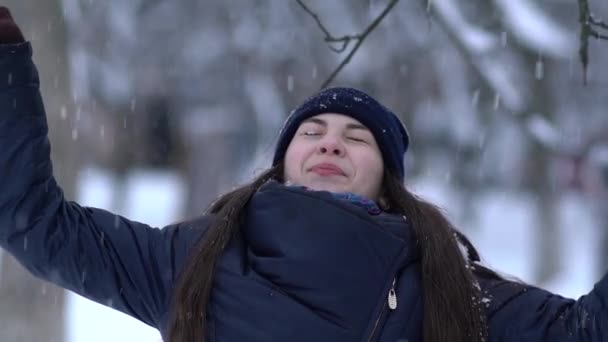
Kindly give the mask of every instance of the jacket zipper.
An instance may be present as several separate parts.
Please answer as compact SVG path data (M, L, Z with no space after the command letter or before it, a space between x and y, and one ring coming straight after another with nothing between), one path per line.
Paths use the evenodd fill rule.
M393 278L392 284L387 296L387 300L384 304L380 313L376 320L368 341L369 342L373 341L377 331L378 327L386 312L387 306L391 311L397 309L397 299L395 287L396 282L396 278Z
M391 311L397 309L397 297L395 288L396 282L396 276L394 276L392 284L390 289L389 289L387 301L384 304L379 315L375 321L374 326L370 335L367 341L369 342L373 341L378 329L378 327L386 311L387 306ZM402 217L405 222L409 221L404 214Z

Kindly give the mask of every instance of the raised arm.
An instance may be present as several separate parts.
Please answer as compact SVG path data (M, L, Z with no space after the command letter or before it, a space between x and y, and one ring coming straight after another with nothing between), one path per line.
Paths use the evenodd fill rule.
M569 299L551 293L545 290L516 282L506 281L480 281L485 293L484 301L487 305L490 330L490 342L502 341L525 342L529 341L542 342L558 341L587 342L608 341L608 274L594 286L592 291L577 300Z
M31 44L22 41L7 41L4 29L0 29L0 52L0 246L13 255L34 275L57 284L95 301L110 306L158 328L160 317L165 313L170 295L168 292L176 275L175 265L180 264L185 255L184 241L192 241L199 230L195 226L205 224L201 221L170 226L162 229L155 229L141 223L134 222L100 209L82 207L76 203L67 201L53 176L46 118L40 93L37 71L31 59L32 51ZM0 27L12 21L6 9L0 7Z

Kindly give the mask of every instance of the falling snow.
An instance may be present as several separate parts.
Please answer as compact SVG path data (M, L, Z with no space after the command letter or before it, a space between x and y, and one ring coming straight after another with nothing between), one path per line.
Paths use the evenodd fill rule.
M483 6L462 6L461 0L402 2L364 43L332 84L364 88L401 116L413 140L405 160L407 185L417 194L441 207L457 228L462 230L479 250L485 265L572 298L587 293L606 268L606 236L608 192L608 143L606 137L608 98L605 93L608 71L601 62L608 60L608 45L594 41L590 49L589 84L583 87L577 48L579 28L576 4L525 0L494 0ZM114 229L120 226L121 215L158 226L198 214L220 193L245 182L269 165L281 123L298 103L315 91L346 55L331 52L315 22L290 1L277 3L208 1L200 8L191 1L156 1L141 7L140 2L109 0L104 2L63 0L64 26L45 17L22 20L33 43L35 61L39 65L54 160L53 168L66 189L75 188L76 201L115 212ZM160 341L157 331L121 314L70 293L67 302L67 342L128 341ZM382 2L370 1L368 6L352 6L346 1L309 1L335 36L358 33L383 9ZM67 32L68 54L53 56L53 34ZM6 103L8 111L25 112L29 102L15 96ZM79 156L78 177L58 175L72 163L72 156ZM598 16L608 20L608 2L597 1L590 5ZM1 76L7 87L22 81L15 72ZM19 214L15 221L19 229L28 229L32 218ZM577 323L581 328L595 321L591 313L583 313ZM18 245L26 251L38 246L25 235ZM544 264L556 266L553 273L541 279L538 272ZM549 241L559 253L552 256L539 253ZM9 124L42 123L24 115ZM488 306L493 298L484 292L480 303ZM337 95L318 107L326 110ZM68 70L60 69L60 61L69 61ZM463 256L470 253L463 244L458 245ZM98 241L106 243L107 235L101 234ZM88 281L84 269L80 281Z

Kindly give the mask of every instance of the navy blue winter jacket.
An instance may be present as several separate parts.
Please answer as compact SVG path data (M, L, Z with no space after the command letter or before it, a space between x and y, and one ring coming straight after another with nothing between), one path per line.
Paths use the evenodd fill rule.
M390 214L369 215L364 208L336 198L329 193L308 191L270 182L252 197L240 236L232 241L219 262L210 305L209 338L218 342L263 341L420 341L423 309L419 256L412 231L404 218ZM157 328L165 335L173 286L189 252L212 218L206 217L156 229L100 209L84 207L66 200L52 173L46 118L39 90L37 71L31 60L31 45L0 46L0 244L34 274L95 301L112 307ZM487 299L491 341L608 341L608 280L605 276L589 294L576 301L558 296L537 288L507 281L479 279ZM396 291L397 307L390 309L386 298L392 288Z

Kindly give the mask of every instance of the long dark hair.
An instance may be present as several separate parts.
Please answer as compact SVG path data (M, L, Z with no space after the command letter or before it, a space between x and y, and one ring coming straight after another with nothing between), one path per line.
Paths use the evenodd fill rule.
M417 237L421 255L421 277L424 295L423 342L478 342L485 341L487 337L487 328L485 316L481 304L481 294L469 262L478 257L473 247L463 235L458 233L438 208L410 193L399 179L385 171L383 184L384 196L390 211L406 216L411 223ZM167 337L169 342L182 342L205 341L205 334L207 330L207 309L213 284L215 264L228 243L239 230L243 210L254 193L268 180L273 179L281 181L283 176L283 169L281 165L271 168L259 176L252 182L222 196L207 210L213 217L205 234L196 245L178 279L173 295ZM463 257L458 241L464 242L469 250L469 258Z

